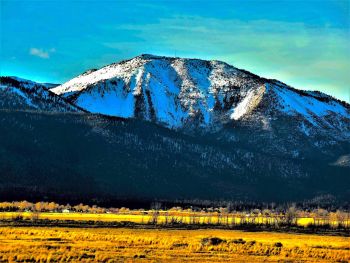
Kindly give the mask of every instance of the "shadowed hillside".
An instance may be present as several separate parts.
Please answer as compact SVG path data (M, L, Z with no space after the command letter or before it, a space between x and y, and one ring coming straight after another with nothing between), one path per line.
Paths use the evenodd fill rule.
M147 200L160 199L211 199L275 201L291 201L308 199L326 194L330 194L341 200L349 200L349 167L335 163L339 157L345 155L349 149L349 143L327 143L327 138L318 138L318 142L323 146L315 146L315 140L310 141L300 132L294 132L293 127L284 130L272 126L273 133L261 129L252 131L250 125L237 123L233 126L227 126L219 133L186 135L146 122L103 117L81 113L49 113L10 111L2 110L0 114L0 199L31 199L48 197L57 200L91 200L100 201L105 199L116 200L125 198Z

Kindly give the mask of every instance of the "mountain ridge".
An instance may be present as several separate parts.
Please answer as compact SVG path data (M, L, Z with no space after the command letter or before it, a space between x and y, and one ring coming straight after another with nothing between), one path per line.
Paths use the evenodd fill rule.
M72 104L65 99L61 97L50 91L50 89L58 85L47 83L40 83L25 79L17 77L11 76L0 76L0 109L6 109L33 110L37 110L57 112L71 112L78 111L76 112L85 111L79 107Z
M318 199L329 195L340 201L349 200L350 132L349 106L319 92L301 91L274 80L268 81L230 66L226 63L144 56L83 73L66 84L56 87L63 91L61 95L54 94L45 87L22 80L1 82L0 99L0 199L18 195L18 189L22 189L20 197L45 196L58 200L64 196L80 199L88 195L97 202L105 198L118 199L156 200L161 198L166 200L185 199L237 200L285 202ZM19 99L16 94L17 89L24 90L24 97L38 107L28 107L28 101Z
M303 93L311 93L320 94L336 101L343 104L349 108L350 108L350 103L318 90L308 90L298 89L291 86L278 79L262 77L252 72L245 69L235 67L226 62L218 60L208 60L196 58L189 58L173 57L158 55L149 54L145 53L147 54L142 54L137 56L133 58L121 60L120 61L111 63L101 67L100 69L110 66L121 64L128 62L136 58L161 59L167 59L172 60L176 59L195 60L206 62L217 62L222 63L235 68L245 73L265 81L271 82L282 85L291 89L302 92ZM91 68L78 75L77 77L80 76L89 74L98 70L100 70L96 68ZM56 84L55 83L56 87L64 84L65 83L61 84Z
M321 131L327 126L333 126L339 133L350 120L350 105L331 96L317 91L305 91L296 89L279 81L262 78L250 72L236 68L224 62L214 60L210 61L198 59L187 59L144 54L131 59L108 65L96 70L86 72L51 90L57 94L66 98L71 102L91 112L112 116L128 118L140 118L160 124L169 128L177 129L200 128L217 128L224 124L255 115L265 115L266 120L277 114L296 116L306 125Z

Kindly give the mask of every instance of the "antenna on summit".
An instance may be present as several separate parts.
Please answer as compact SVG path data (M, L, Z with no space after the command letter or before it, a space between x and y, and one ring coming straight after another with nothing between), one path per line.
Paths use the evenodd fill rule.
M175 57L176 59L177 55L176 53L177 53L175 49Z

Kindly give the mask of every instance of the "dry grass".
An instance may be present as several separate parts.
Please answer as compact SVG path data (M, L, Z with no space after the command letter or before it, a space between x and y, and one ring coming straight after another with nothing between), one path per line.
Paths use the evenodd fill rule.
M179 262L239 262L243 261L250 262L264 261L299 262L350 262L350 239L346 237L339 237L301 234L290 234L259 232L257 233L227 230L186 230L103 228L96 229L92 228L72 228L44 227L40 228L30 227L0 227L0 262L126 262L144 260L152 262L166 261Z

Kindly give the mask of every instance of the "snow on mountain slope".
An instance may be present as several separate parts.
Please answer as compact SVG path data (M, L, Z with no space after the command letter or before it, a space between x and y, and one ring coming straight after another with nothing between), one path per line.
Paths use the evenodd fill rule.
M217 128L223 125L256 117L261 115L267 123L272 116L289 116L292 121L298 121L303 132L307 129L332 128L339 130L345 129L350 132L350 106L327 95L317 92L296 90L278 81L261 78L249 72L241 70L220 61L206 61L202 60L141 55L130 60L124 61L106 66L98 70L91 70L51 90L90 112L127 118L139 118L159 123L170 128L196 127L205 128Z
M187 124L191 125L195 123L200 126L206 126L211 125L220 119L230 121L229 117L232 106L240 97L244 97L250 89L262 84L259 78L252 77L253 75L239 70L225 63L216 61L206 61L194 59L184 59L161 57L149 55L142 55L131 60L113 64L87 74L83 74L51 90L65 97L74 103L92 112L127 118L138 117L162 123L169 127L176 128L182 127Z
M306 91L298 90L277 82L273 83L268 83L265 85L269 94L270 100L275 102L271 108L273 111L293 117L294 120L300 122L300 128L305 134L309 135L309 130L312 129L316 130L325 129L331 132L339 131L344 138L350 138L350 105L342 101L340 101L330 96L317 91Z
M33 110L47 111L70 112L80 111L78 108L59 96L50 91L49 89L57 85L52 84L44 84L38 83L28 80L23 79L16 77L0 77L0 109Z
M273 86L273 92L278 96L281 110L289 114L298 113L309 118L312 123L312 116L317 116L321 117L326 115L330 113L335 113L348 118L349 116L349 108L344 106L339 102L329 97L328 101L323 101L318 97L312 96L312 93L308 92L306 96L304 95L299 95L294 91L290 89L286 88L282 86ZM325 99L328 97L322 97Z

